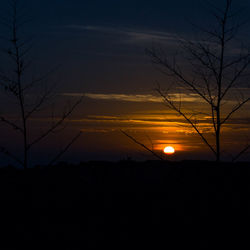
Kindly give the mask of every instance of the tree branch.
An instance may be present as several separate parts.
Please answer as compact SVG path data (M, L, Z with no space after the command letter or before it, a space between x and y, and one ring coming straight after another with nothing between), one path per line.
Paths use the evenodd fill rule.
M126 131L120 130L123 134L129 138L137 144L139 145L148 151L152 154L157 158L161 160L164 160L162 157L157 154L152 150L148 148L148 147L143 144L139 142L134 138L125 132Z
M38 111L38 110L44 103L48 97L49 93L50 94L49 90L48 92L45 92L42 97L40 97L39 101L35 104L33 108L26 114L25 119L28 119L34 112Z
M66 145L64 149L59 152L57 156L53 159L52 159L48 165L50 166L54 164L69 148L81 135L83 133L80 131L77 135L76 133L76 137L75 135L72 140Z
M240 151L232 160L232 162L234 162L240 158L245 152L247 152L250 147L250 145L248 145L244 148L242 148L244 149Z
M36 139L31 143L28 145L28 149L32 147L35 144L39 142L46 137L62 124L65 120L65 119L71 115L74 110L81 102L83 97L82 97L65 113L64 113L62 117L53 125L45 132Z
M224 97L227 93L233 86L235 83L241 76L247 68L248 67L250 63L250 59L248 59L242 66L240 70L238 70L238 71L234 76L233 78L228 85L224 91L221 96L221 99L225 98Z
M18 126L14 123L1 116L0 119L0 121L10 126L16 130L18 130L23 133L23 129L22 128Z
M222 120L221 125L225 123L232 115L234 113L238 110L245 104L250 100L250 98L249 98L245 99L245 100L241 102L233 108L231 112Z
M174 110L180 114L194 129L202 139L207 146L209 147L212 152L216 155L216 151L214 149L209 143L202 133L201 133L197 127L181 110L177 108L173 102L167 97L162 92L160 89L157 89L157 91L168 105Z
M20 160L16 157L16 156L11 153L5 148L0 146L0 153L4 154L5 155L11 159L16 161L18 163L22 165L23 167L24 163Z
M176 65L172 66L168 63L166 59L164 60L155 53L154 51L150 50L146 50L149 55L155 60L152 61L156 64L163 66L169 71L176 77L184 83L182 84L184 84L190 87L192 91L193 92L197 94L209 104L211 104L210 102L205 95L200 92L198 88L197 88L193 82L191 82L184 77L176 68ZM164 71L163 72L164 74Z

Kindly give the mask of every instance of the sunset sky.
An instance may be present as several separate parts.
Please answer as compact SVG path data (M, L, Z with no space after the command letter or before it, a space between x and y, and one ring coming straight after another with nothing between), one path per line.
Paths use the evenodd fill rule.
M62 160L73 162L78 162L82 160L120 160L130 157L136 160L154 159L150 154L121 133L121 129L149 147L161 153L164 147L169 145L175 147L176 153L168 158L175 160L190 159L213 159L213 155L187 123L173 111L165 106L160 96L156 93L155 89L158 83L164 88L172 84L172 80L157 70L144 50L154 45L161 45L171 57L179 48L178 40L183 39L194 39L199 36L199 32L191 23L211 28L215 22L209 14L209 10L203 0L178 0L174 1L146 0L120 0L83 0L23 0L26 11L32 20L23 28L25 36L33 38L33 47L30 57L32 61L30 72L38 76L55 68L53 73L46 81L51 84L56 84L54 101L58 100L59 104L53 103L57 115L60 115L63 103L73 102L83 95L83 101L77 108L69 121L65 129L55 134L33 150L32 157L44 163L70 140L71 136L81 130L83 134L64 156ZM223 159L230 160L232 155L236 153L250 141L250 122L249 103L242 110L234 115L223 128L222 134L223 150ZM205 113L198 116L200 127L210 141L214 140L209 124L210 118L209 111L198 96L176 87L171 93L173 99L177 101L181 98L185 111L190 114L199 107ZM20 150L19 136L1 126L2 130L1 143L16 151ZM35 116L30 123L31 136L40 131L50 122L51 112ZM7 100L1 92L0 112L15 120L16 114L14 104L6 105ZM233 105L236 97L242 93L246 96L250 95L250 81L244 84L226 100ZM250 47L250 22L243 26L238 38ZM249 19L250 11L249 0L239 0L236 8L243 8L244 21ZM1 12L6 16L9 0L1 0ZM5 57L0 57L0 64L5 66ZM6 48L6 41L0 41L1 47ZM7 163L7 159L3 157L0 163ZM249 153L241 159L250 159ZM235 45L232 50L236 51L240 48ZM183 64L184 71L188 69L187 65ZM2 35L6 32L2 27Z

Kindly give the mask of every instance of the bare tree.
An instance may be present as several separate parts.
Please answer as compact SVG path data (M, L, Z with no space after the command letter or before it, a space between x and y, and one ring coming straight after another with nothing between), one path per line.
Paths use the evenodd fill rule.
M31 48L31 39L27 39L23 37L23 25L27 22L26 17L19 12L19 0L10 0L11 14L9 19L3 20L3 22L9 31L9 37L5 38L9 44L9 48L4 51L12 62L12 69L10 74L6 74L5 72L0 72L0 86L2 87L6 94L10 95L15 101L18 107L17 113L18 112L16 121L9 119L5 114L0 114L0 121L10 127L17 131L21 134L23 142L23 156L21 160L14 154L9 152L5 147L1 146L0 151L20 164L26 169L28 166L28 158L30 149L49 135L57 130L62 126L82 100L82 97L72 105L70 105L65 109L60 117L54 120L49 128L35 138L30 136L28 124L35 114L37 114L52 96L52 92L53 86L49 88L44 88L42 92L38 89L37 90L38 94L36 94L35 101L30 101L32 95L35 95L36 88L41 85L43 81L47 78L49 73L37 78L29 77L28 74L29 74L28 70L30 63L27 58ZM80 132L58 155L53 161L57 160L80 135Z
M179 87L196 95L203 102L208 106L212 133L215 135L215 141L213 142L207 138L200 128L196 118L195 112L190 115L185 111L181 102L173 99L169 89L166 91L158 86L157 91L169 108L175 111L187 121L215 156L217 161L221 161L221 131L224 124L239 110L250 100L249 96L244 95L238 90L238 96L234 103L228 101L228 97L232 98L232 96L237 87L239 89L246 80L247 72L250 62L250 52L241 44L240 49L236 49L237 35L239 28L244 24L236 20L236 13L234 13L232 4L234 0L224 0L224 7L220 8L213 6L212 14L216 24L210 29L199 28L204 38L196 41L187 41L180 38L180 46L183 56L180 62L175 55L172 59L166 55L165 50L158 46L145 50L160 71L175 80L174 88ZM188 69L183 67L184 61L188 62ZM244 148L241 152L245 152Z

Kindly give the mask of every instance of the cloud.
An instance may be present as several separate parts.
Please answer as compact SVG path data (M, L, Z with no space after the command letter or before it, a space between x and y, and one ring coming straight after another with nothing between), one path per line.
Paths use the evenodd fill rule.
M117 130L111 128L109 129L102 129L88 128L82 128L81 131L85 133L107 133L112 132Z
M165 49L168 47L175 50L177 49L176 45L180 42L184 42L188 41L194 44L198 44L199 43L209 45L214 49L216 48L219 49L218 44L214 42L202 39L200 40L194 40L186 33L179 34L171 32L150 30L151 29L135 29L123 27L106 26L90 25L65 25L64 28L65 28L77 31L81 31L94 32L105 35L112 36L112 41L119 41L119 43L136 44L134 43L148 45L150 42L151 46L153 41L162 45L164 44ZM235 44L236 45L231 45L231 48L229 52L232 56L246 54L248 53L248 50L244 49L240 46Z
M173 33L160 31L146 30L140 30L118 27L120 28L101 26L94 26L88 25L90 26L78 25L67 25L66 28L74 29L77 30L90 31L108 34L116 36L123 36L127 38L122 40L124 41L122 42L142 42L163 41L170 41L174 43L179 40L178 35Z
M111 94L113 93L108 94L82 93L62 93L63 96L69 96L74 97L83 96L91 99L102 100L120 101L127 102L149 102L162 103L163 101L162 97L149 94ZM177 101L188 102L200 102L201 100L197 94L187 94L181 93L183 94L170 94L171 97L173 101Z
M121 41L124 43L130 43L161 42L170 45L170 44L175 46L177 42L181 42L179 41L185 42L187 34L179 34L171 32L151 30L149 29L134 29L123 27L110 27L106 26L84 25L67 25L63 27L73 30L93 32L96 32L104 34L111 35L117 38L121 37L122 35L123 39ZM189 39L190 42L196 43L200 43L209 44L213 46L214 46L218 45L213 42L201 40L195 40Z

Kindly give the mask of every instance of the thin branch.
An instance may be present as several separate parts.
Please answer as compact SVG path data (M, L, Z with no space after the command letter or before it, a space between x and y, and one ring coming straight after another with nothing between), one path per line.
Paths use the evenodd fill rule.
M0 119L0 121L10 126L16 130L18 130L23 133L23 129L22 128L18 126L14 123L1 116Z
M145 149L155 156L157 158L161 160L165 160L163 158L154 152L154 151L150 149L146 146L145 145L138 141L127 133L125 132L126 131L120 130L124 135L131 139L131 140Z
M81 135L83 133L80 131L77 135L76 133L76 137L75 135L72 140L66 145L64 149L59 152L57 156L53 159L52 159L48 165L50 166L54 164L69 148Z
M12 80L8 77L2 73L0 73L0 86L2 86L3 87L5 91L9 91L10 92L16 96L17 94L16 90L17 82L16 82L13 80Z
M25 91L28 89L30 89L35 85L40 82L41 82L45 79L49 77L48 76L55 72L57 69L55 68L47 72L41 76L35 79L34 79L30 82L24 86L22 90Z
M239 69L237 73L236 73L231 81L226 88L222 94L220 99L224 99L223 98L227 93L234 85L235 83L241 76L250 64L250 59L248 59L242 66L240 70Z
M145 135L149 141L151 145L151 150L153 151L154 146L152 141L150 137L146 134Z
M249 63L250 55L250 53L247 54L243 56L244 55L241 55L237 58L233 60L232 61L227 63L228 64L225 64L223 69L229 68L242 62L243 61L247 60L247 63Z
M26 120L35 112L39 110L39 109L44 103L48 97L48 96L50 93L50 91L48 91L44 93L42 97L40 97L39 101L35 104L33 108L26 114L25 118Z
M190 87L193 92L197 94L209 104L211 104L210 102L204 94L200 92L198 88L195 86L194 82L191 82L188 80L175 68L177 68L176 64L175 66L171 66L166 60L164 60L155 53L154 51L150 50L146 50L147 52L154 60L153 62L156 64L163 66L172 73L175 77L179 78L183 83L184 84ZM165 72L163 71L162 71L163 73Z
M215 65L211 58L211 55L215 59L219 61L219 59L215 54L211 53L208 47L207 48L203 45L200 43L198 43L198 45L193 44L195 43L189 42L189 46L185 46L187 50L191 53L192 56L196 59L205 67L212 72L217 82L218 80L219 75L218 72L216 70ZM203 57L206 56L206 59L209 61L207 62L205 61ZM202 53L199 53L198 49L202 51Z
M225 123L233 114L234 113L238 110L245 104L250 100L250 98L249 98L245 99L245 100L241 102L233 108L231 112L223 119L225 120L222 120L221 125Z
M240 158L243 154L247 152L250 147L250 145L247 145L244 149L243 147L243 151L242 149L232 160L232 162L234 162Z
M23 167L24 163L20 160L17 158L19 157L17 157L11 153L5 148L0 146L0 153L4 154L5 155L11 159L16 161L18 163L22 165Z
M81 102L83 97L82 97L65 113L64 113L62 117L45 132L37 138L31 143L28 146L28 148L32 147L35 144L39 142L46 137L62 124L65 120L65 119L71 115L74 110Z
M214 149L209 143L202 133L199 130L195 124L195 123L190 120L191 119L187 117L182 111L178 109L175 105L169 98L164 95L160 89L157 90L157 91L168 105L172 107L171 108L180 114L194 129L202 139L207 146L209 147L212 152L216 155L216 151Z

